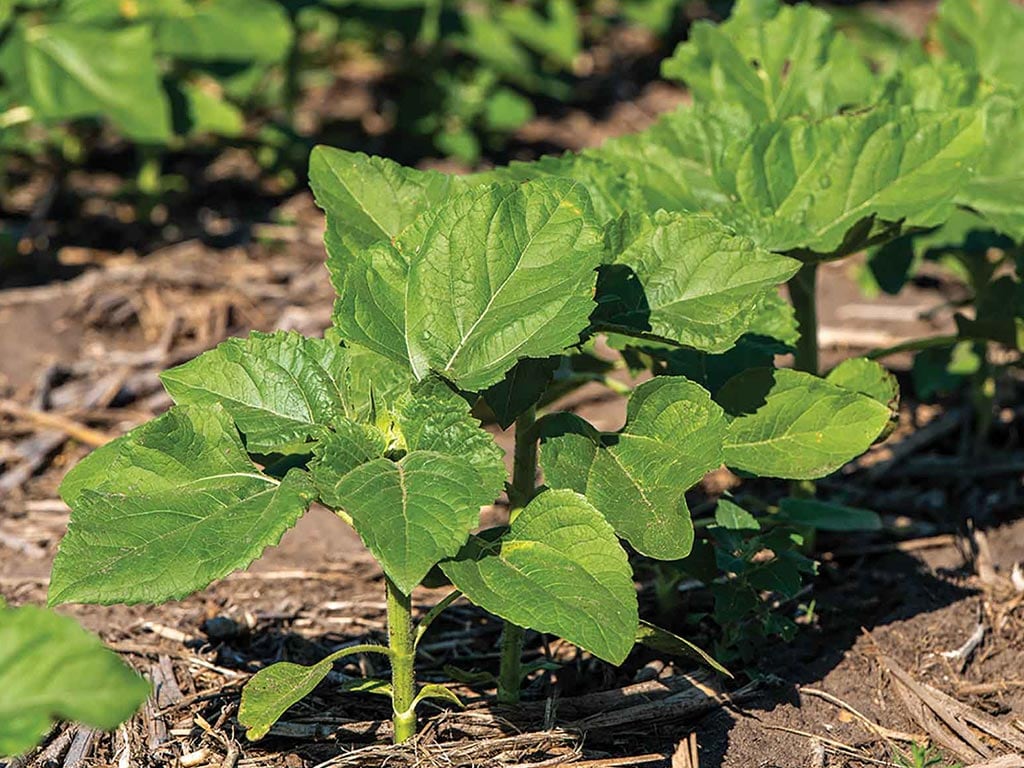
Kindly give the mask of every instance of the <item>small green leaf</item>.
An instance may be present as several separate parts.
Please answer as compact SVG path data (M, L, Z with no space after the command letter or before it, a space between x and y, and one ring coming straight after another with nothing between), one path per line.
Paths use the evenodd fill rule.
M406 321L405 338L412 367L419 379L434 371L468 391L477 391L498 382L519 359L549 357L578 342L593 306L594 271L602 257L603 246L584 185L561 179L541 179L520 185L494 185L477 188L454 198L429 221L410 263L405 305Z
M246 737L251 741L261 740L287 709L307 696L326 678L333 668L333 658L329 657L314 665L306 666L288 662L278 662L257 672L244 687L238 713L238 721L246 729Z
M348 364L347 351L325 340L306 338L296 333L277 332L272 334L254 332L246 339L230 339L187 363L164 372L160 380L178 405L222 405L231 416L246 439L246 448L253 453L270 453L294 443L301 443L317 436L323 428L346 415L347 403L346 383Z
M724 528L735 531L750 530L757 531L761 529L760 524L754 516L735 503L723 497L717 503L715 514L715 524Z
M153 26L158 51L163 54L190 61L231 62L281 62L287 56L293 37L293 28L282 6L272 0L206 0L200 3L189 2L175 3L163 13L145 14L145 6L153 0L141 4L144 16Z
M261 474L248 458L228 413L218 406L179 406L91 455L70 473L61 489L63 497L72 509L71 521L55 561L49 592L50 605L69 602L128 603L158 602L185 597L258 558L266 547L274 545L304 512L316 494L305 471L291 470L282 481Z
M779 509L779 520L790 524L806 526L819 530L837 532L878 531L882 529L882 523L877 513L867 509L855 508L833 503L809 499L787 497L781 501Z
M730 678L734 677L731 672L709 654L692 642L669 631L645 621L641 620L638 627L636 642L663 653L695 660Z
M537 403L548 387L560 362L559 356L542 359L528 358L520 361L506 373L502 380L480 393L482 398L490 408L501 428L506 429L513 424L518 416Z
M862 394L838 387L817 377L798 371L761 368L748 370L727 382L718 393L717 400L734 418L729 425L724 447L726 464L758 475L793 479L815 479L830 473L867 450L889 421L890 408Z
M506 533L496 541L475 536L456 558L440 564L447 577L474 603L508 621L543 632L551 632L612 663L622 663L634 644L638 621L636 595L626 554L618 543L615 533L600 513L581 496L569 490L548 490L535 497L517 516Z
M828 382L849 390L861 393L886 406L890 412L889 426L878 439L888 436L895 427L898 421L900 400L899 384L895 376L883 366L875 361L864 358L851 358L839 364L825 377Z
M84 631L73 619L33 606L10 608L0 606L0 756L16 756L31 749L42 739L56 720L71 720L97 729L110 730L131 717L149 695L149 685L92 635Z
M430 699L443 701L461 708L465 708L465 705L457 695L447 687L440 684L430 683L422 686L413 701L412 707L414 711L423 700Z
M262 669L252 676L243 689L238 714L238 722L247 729L246 735L249 740L256 741L266 736L270 729L290 707L304 698L316 688L330 673L335 662L348 656L360 653L381 653L386 655L390 652L386 646L358 645L344 648L328 656L316 664L308 666L287 662L278 662ZM344 690L381 693L383 688L389 688L388 684L378 680L356 680L343 686Z
M684 493L709 471L721 465L726 422L721 409L700 386L680 377L663 376L638 386L630 399L626 427L619 433L602 436L580 418L565 414L544 424L541 457L546 483L552 488L569 488L585 495L620 535L642 554L659 559L685 558L693 545L694 531Z

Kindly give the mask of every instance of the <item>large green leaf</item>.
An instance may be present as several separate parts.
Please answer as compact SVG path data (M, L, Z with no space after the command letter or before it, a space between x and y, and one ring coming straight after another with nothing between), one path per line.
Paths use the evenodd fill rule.
M408 257L393 246L393 242L422 214L437 207L462 186L458 179L440 173L410 169L385 159L320 146L314 149L310 159L310 182L318 204L327 213L327 266L339 298L335 306L334 323L344 338L398 361L408 361L405 339L405 288L408 270Z
M191 61L216 62L279 62L284 60L291 47L293 36L292 25L282 5L272 0L202 0L195 2L161 3L160 11L144 16L153 24L157 47L160 53Z
M578 342L593 308L594 271L603 256L603 244L584 185L563 179L541 179L518 185L494 185L481 187L454 198L431 219L411 260L406 295L406 339L411 366L419 379L435 371L468 391L477 391L497 382L521 358L551 356Z
M684 81L698 102L709 104L719 102L741 105L756 121L775 120L798 115L821 117L836 113L842 105L867 103L876 84L871 70L849 41L837 33L830 14L809 5L783 6L779 2L757 3L757 12L749 12L753 3L739 3L729 20L719 25L704 21L694 24L689 37L661 67L665 77Z
M514 624L557 635L610 662L620 664L632 649L638 628L637 600L628 560L608 522L581 496L569 490L548 490L536 496L519 514L499 539L474 537L457 558L440 563L443 571L472 602Z
M784 369L759 368L746 371L731 379L719 390L716 399L733 418L729 425L724 446L725 464L758 475L793 479L815 479L834 471L866 450L888 424L890 408L869 396L836 385L807 373Z
M637 209L643 200L636 181L630 173L623 173L620 168L595 155L567 152L559 156L545 156L530 162L515 161L506 166L468 176L471 183L481 184L514 181L520 181L553 176L581 181L588 189L596 218L600 222L608 222L627 211Z
M948 56L966 68L976 70L992 83L1024 91L1024 8L1009 0L942 0L931 35Z
M85 117L108 118L132 140L162 144L171 138L171 118L169 102L161 84L150 29L141 25L109 30L67 22L32 26L16 23L0 48L0 68L14 99L31 108L38 119L58 121Z
M646 130L607 141L598 148L585 151L582 156L602 162L593 171L611 175L610 184L616 178L633 178L650 214L663 208L669 211L708 211L734 203L715 177L716 169L721 163L721 157L727 145L748 135L753 127L748 115L734 106L714 104L710 105L684 106L662 117Z
M837 116L813 123L795 119L757 129L748 139L730 146L717 177L737 202L720 217L771 251L807 251L827 256L841 256L857 250L881 235L889 236L900 227L925 227L940 224L951 214L956 196L984 146L984 123L976 110L951 110L940 113L919 113L907 108L873 110L863 114Z
M1012 98L1000 96L992 98L986 106L986 148L975 172L958 193L957 202L979 213L993 228L1019 242L1024 242L1024 107L1019 96Z
M253 453L270 453L294 443L300 443L316 436L324 427L347 415L354 415L347 407L348 351L325 340L306 338L297 333L280 332L269 334L253 332L248 339L230 339L187 363L164 372L160 379L177 404L223 405L246 438L246 448Z
M684 494L709 471L721 466L723 442L727 426L723 411L703 388L683 378L664 376L639 385L629 401L627 423L620 433L601 435L580 418L565 413L544 429L541 458L546 484L553 488L569 488L583 494L605 517L619 535L645 556L668 560L684 558L693 547L694 531Z
M394 433L387 437L375 429L349 425L324 439L317 449L313 473L323 502L347 515L358 533L391 580L405 593L409 593L439 560L454 555L465 543L471 530L479 525L480 507L492 503L501 491L506 474L500 450L471 417L465 401L436 381L425 382L395 413Z
M602 267L597 287L598 308L594 320L628 328L646 332L676 344L708 352L728 351L742 334L749 331L757 315L753 310L799 269L799 261L759 249L750 239L738 237L711 216L672 214L661 211L651 219L633 216L627 235L612 264Z
M305 472L293 470L280 481L261 474L247 456L229 414L218 406L179 406L91 455L71 472L61 490L72 511L71 520L54 565L49 594L50 604L73 602L122 603L160 602L184 597L257 559L266 547L276 544L306 509L316 494Z
M84 631L74 620L34 606L11 608L0 606L0 757L17 755L30 749L46 734L56 719L77 721L96 729L112 729L130 717L149 695L149 685L122 662L117 655L103 646L99 639Z

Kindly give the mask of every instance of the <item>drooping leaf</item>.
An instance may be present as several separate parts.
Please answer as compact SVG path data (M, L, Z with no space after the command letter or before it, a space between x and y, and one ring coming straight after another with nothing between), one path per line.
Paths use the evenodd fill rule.
M750 239L737 237L712 217L659 212L651 219L639 218L611 264L602 267L597 286L598 308L593 316L596 321L648 332L667 341L706 352L725 352L742 334L750 330L756 306L799 269L799 261L759 249Z
M4 73L5 84L16 100L31 108L36 118L46 121L57 121L88 117L109 119L130 138L140 142L165 143L171 138L171 119L169 103L161 84L150 30L142 25L108 29L66 22L31 26L19 22L14 25L0 50L0 68ZM107 50L116 50L118 55L102 55Z
M811 527L819 530L836 532L877 531L882 529L882 523L877 513L867 509L857 508L819 500L787 497L780 502L779 511L779 519L786 523Z
M325 340L306 338L297 333L278 332L271 334L255 332L246 339L232 338L189 362L160 374L163 384L176 403L183 405L223 405L245 437L248 450L254 453L270 453L285 446L314 438L323 428L352 413L348 406L347 379L349 364L347 350Z
M891 413L888 407L865 395L842 388L809 374L792 370L762 369L749 370L733 378L718 391L717 400L734 418L729 424L724 447L725 464L763 476L797 479L815 479L834 471L866 450L887 425Z
M412 367L419 379L434 371L457 384L460 388L474 392L496 383L521 358L556 355L579 340L593 306L594 271L602 257L603 246L586 191L582 184L560 179L542 179L519 185L494 185L477 188L453 199L432 217L411 260L405 302L406 323L405 338Z
M732 679L732 673L709 654L694 643L671 632L641 619L636 638L637 642L659 652L693 660L705 665Z
M786 6L774 2L763 4L758 13L745 14L738 8L729 20L719 25L704 21L695 23L687 41L679 45L671 58L662 63L664 77L683 80L699 103L723 102L741 105L755 121L777 120L793 116L821 117L834 114L843 106L867 104L877 84L867 62L860 58L851 43L837 32L829 13L806 4Z
M266 547L276 544L306 509L316 494L305 472L293 469L280 482L259 472L247 456L229 415L220 406L188 406L175 408L89 456L70 473L61 490L72 511L68 534L63 538L50 582L49 602L143 603L180 599L258 558Z
M618 534L644 555L665 560L684 558L693 546L694 530L684 493L709 471L721 465L726 422L721 409L701 387L683 378L662 376L638 386L630 399L626 426L621 432L603 436L580 418L567 414L543 427L541 461L547 485L553 488L568 488L583 494L606 518Z
M130 717L149 696L149 685L122 662L117 655L103 646L99 639L84 631L73 619L33 606L12 608L0 606L0 756L16 756L31 749L44 737L55 720L61 719L79 722L96 729L112 729Z
M496 540L476 535L455 559L442 562L442 570L472 602L514 624L557 635L610 662L620 664L633 647L638 625L636 595L626 554L621 548L609 523L581 496L569 490L548 490L537 496L519 513L506 533Z

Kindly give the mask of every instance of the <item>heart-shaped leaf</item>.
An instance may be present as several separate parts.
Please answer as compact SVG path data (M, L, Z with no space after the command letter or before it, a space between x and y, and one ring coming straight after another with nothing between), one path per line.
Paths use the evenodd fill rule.
M501 538L474 537L457 558L440 563L443 571L472 602L514 624L559 635L611 663L621 663L633 647L638 625L637 602L628 560L608 522L585 498L569 490L551 490L541 493L522 509Z

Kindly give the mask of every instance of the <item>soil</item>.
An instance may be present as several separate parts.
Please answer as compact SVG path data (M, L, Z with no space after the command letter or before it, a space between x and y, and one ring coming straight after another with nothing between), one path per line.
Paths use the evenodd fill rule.
M245 573L235 574L187 600L159 606L63 607L158 684L157 698L127 726L110 737L61 726L49 736L50 751L81 736L92 765L558 765L693 767L675 749L694 733L703 768L827 768L889 764L909 742L938 742L949 765L982 761L933 717L921 719L892 665L1011 730L1024 719L1024 595L1009 579L1015 565L1024 561L1018 395L1011 390L983 461L965 458L963 446L970 429L959 402L903 403L899 427L887 442L819 486L823 496L877 509L887 522L884 533L818 537L814 553L822 568L796 605L782 606L801 626L792 643L772 642L734 667L735 681L710 679L691 662L638 650L617 670L550 639L530 635L529 652L557 659L562 669L532 678L521 710L495 709L485 686L461 686L468 712L432 715L419 755L375 746L387 737L387 707L369 695L339 694L327 686L288 713L283 726L259 744L246 742L234 719L241 684L259 667L277 660L314 661L345 643L381 639L385 630L381 573L353 531L327 510L315 508ZM155 373L248 329L290 328L317 335L329 322L332 294L322 262L322 220L308 193L253 186L243 159L220 155L192 198L172 200L145 220L106 193L119 177L96 169L76 175L49 207L44 174L29 175L6 207L18 232L27 227L41 260L0 274L0 596L11 604L44 603L50 565L68 521L56 491L62 475L88 451L89 434L72 439L32 414L51 413L112 437L168 407ZM953 316L942 307L960 289L935 275L892 297L865 298L855 280L861 264L853 260L824 267L819 284L824 365L871 348L950 329ZM634 84L597 115L576 108L542 116L519 133L511 154L592 145L611 135L638 129L686 97L664 83ZM443 662L466 669L494 669L499 625L472 606L456 604L425 640L419 673L423 680L451 681ZM566 727L610 690L625 690L608 712L627 701L666 702L658 681L701 702L689 711L667 709L614 727ZM623 424L624 401L595 385L561 403L606 430ZM703 491L709 497L741 481L722 470L706 478ZM932 4L911 1L896 17L917 26ZM674 629L693 633L687 614L694 598L681 595ZM981 625L983 639L964 659L950 658ZM445 594L424 588L413 597L421 611ZM1015 749L988 735L982 745L993 757ZM653 583L638 583L645 612L653 607ZM344 667L345 674L373 675L369 660ZM935 437L901 453L903 442L932 431ZM497 442L508 451L513 435L493 428ZM734 701L709 691L745 692ZM907 358L888 361L905 372ZM486 515L501 518L500 503Z

